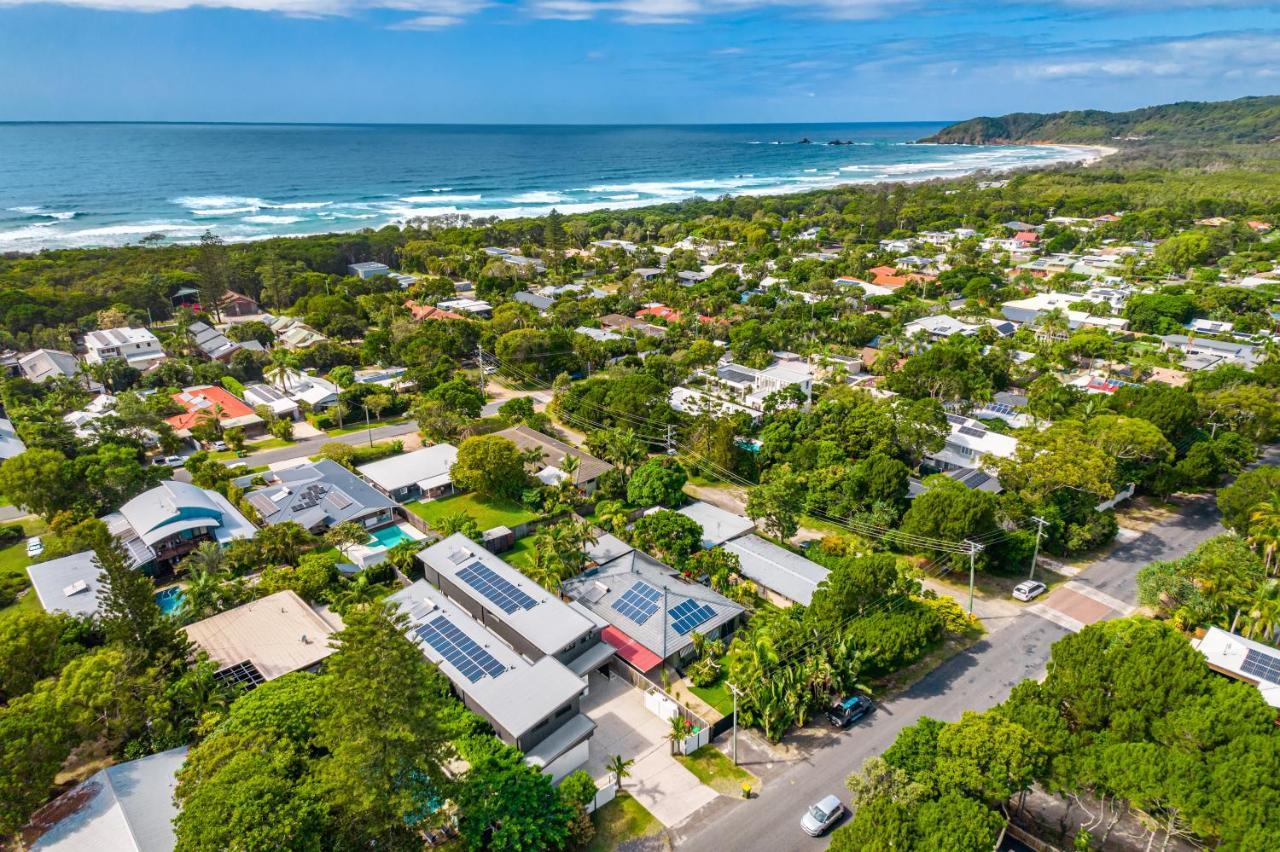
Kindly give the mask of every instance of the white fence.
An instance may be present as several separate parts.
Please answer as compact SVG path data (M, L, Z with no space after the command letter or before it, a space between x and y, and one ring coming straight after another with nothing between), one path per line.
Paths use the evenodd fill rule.
M616 783L612 782L608 782L602 787L598 787L594 800L585 806L585 810L589 814L611 801L616 797L618 790Z

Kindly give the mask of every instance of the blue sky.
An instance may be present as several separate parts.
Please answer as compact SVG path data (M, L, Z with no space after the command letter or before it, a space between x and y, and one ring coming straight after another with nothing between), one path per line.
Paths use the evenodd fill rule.
M0 0L0 120L174 120L377 122L603 123L948 120L976 115L1091 107L1121 109L1176 100L1218 99L1280 92L1280 5L1250 0L932 0L372 0L69 0L59 3Z

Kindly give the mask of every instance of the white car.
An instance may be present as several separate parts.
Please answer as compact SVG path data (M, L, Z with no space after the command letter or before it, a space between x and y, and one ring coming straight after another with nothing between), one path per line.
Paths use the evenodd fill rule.
M819 837L834 825L845 812L845 807L836 795L828 795L808 809L800 821L801 827L810 836Z
M1032 580L1027 580L1019 583L1012 591L1012 596L1016 599L1021 601L1028 602L1036 598L1047 590L1047 586L1043 582Z
M28 540L26 550L27 556L33 558L43 553L44 547L42 540L39 536L34 536Z

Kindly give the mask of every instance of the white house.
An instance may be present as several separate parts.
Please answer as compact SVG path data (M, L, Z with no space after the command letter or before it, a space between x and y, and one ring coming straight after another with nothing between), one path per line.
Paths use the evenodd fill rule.
M115 328L88 332L85 336L86 358L87 363L102 363L115 359L125 360L129 366L144 370L164 360L166 356L157 337L149 330L141 328Z
M944 471L965 468L977 468L985 455L1001 458L1011 458L1016 451L1018 443L1015 438L988 430L978 421L955 414L946 414L950 427L950 434L946 437L944 446L939 452L927 454L926 458L936 467Z

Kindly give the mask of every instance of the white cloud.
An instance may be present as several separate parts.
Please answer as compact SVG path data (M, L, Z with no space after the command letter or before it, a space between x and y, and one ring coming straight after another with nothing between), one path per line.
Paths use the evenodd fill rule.
M1099 47L1087 55L1080 52L1071 52L1049 59L1023 61L1011 70L1020 76L1047 80L1109 78L1173 78L1206 79L1230 74L1234 77L1272 77L1280 70L1280 34L1260 32L1208 34L1196 37L1154 40L1121 47Z

